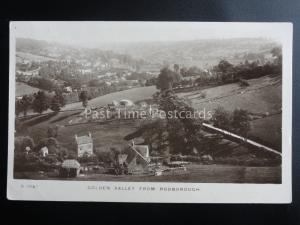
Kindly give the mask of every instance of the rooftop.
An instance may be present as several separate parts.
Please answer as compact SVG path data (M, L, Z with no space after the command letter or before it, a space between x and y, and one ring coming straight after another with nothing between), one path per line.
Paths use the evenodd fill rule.
M77 160L71 159L67 160L65 160L62 165L62 168L76 168L76 169L80 168L80 164Z
M84 144L88 144L93 142L92 138L91 137L91 136L86 135L84 136L78 136L76 139L77 144L79 145Z

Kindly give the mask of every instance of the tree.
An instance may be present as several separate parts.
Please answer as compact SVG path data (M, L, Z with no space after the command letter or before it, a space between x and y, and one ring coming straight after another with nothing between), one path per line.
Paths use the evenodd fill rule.
M181 99L169 91L165 91L156 95L155 100L159 105L159 109L165 112L166 117L155 120L150 120L146 123L141 124L137 131L125 137L126 141L138 137L143 137L146 144L150 145L151 149L164 154L173 153L191 154L196 147L197 149L203 136L201 132L202 123L199 119L188 116L194 114L194 109Z
M275 57L274 63L277 68L276 67L277 71L276 72L282 73L282 49L278 47L275 47L277 48L273 48L271 51L271 55L272 53L273 57Z
M48 138L55 137L53 138L57 138L58 134L58 126L57 125L55 126L49 126L47 130L47 134Z
M223 107L218 107L215 111L212 118L213 125L217 127L217 128L226 129L230 129L231 122L231 118L230 114L226 111L225 111Z
M22 111L22 107L21 100L16 100L15 103L15 114L18 118L19 115Z
M171 90L173 86L174 83L179 83L181 80L181 75L177 73L176 73L168 68L163 68L160 72L160 73L158 77L157 84L157 88L163 91L164 90Z
M231 125L234 132L240 134L244 136L246 136L250 129L250 118L247 111L242 109L235 109L232 116L232 120Z
M50 106L51 110L55 111L56 112L60 111L61 107L63 107L65 104L65 100L62 94L62 92L57 90L55 95L53 97L51 101L51 105Z
M27 136L19 136L15 138L15 151L18 152L24 152L26 147L30 147L30 149L33 149L35 145L33 139L31 137Z
M34 94L34 99L32 105L33 111L35 112L42 113L42 112L47 110L49 107L49 100L48 98L43 91L37 91L39 92Z
M21 100L16 100L15 105L15 112L16 116L19 116L20 113L23 112L23 115L26 116L27 114L27 112L29 108L30 107L32 102L30 97L26 95L24 95Z
M88 105L88 100L89 96L88 98L88 92L86 91L82 91L79 96L80 101L81 101L84 108L86 108Z
M182 67L181 69L180 67L180 73L182 77L183 75L183 77L187 75L187 73L188 69L186 67Z
M233 67L233 65L227 61L225 60L221 60L218 65L218 68L220 71L221 72L224 74L225 74L230 71Z
M179 68L180 68L178 64L174 64L173 68L176 74L177 73L179 72Z
M36 146L35 148L37 152L38 151L42 148L46 146L48 149L50 154L51 153L55 154L59 151L58 150L60 147L59 143L56 138L52 137L48 138L45 138L39 141L39 142Z

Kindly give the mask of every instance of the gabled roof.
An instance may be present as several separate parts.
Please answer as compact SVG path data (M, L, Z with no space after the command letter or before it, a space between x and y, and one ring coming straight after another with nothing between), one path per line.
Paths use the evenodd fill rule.
M80 168L80 164L77 160L71 159L67 160L65 160L62 165L62 168L76 168L76 169Z
M148 145L134 145L134 148L144 157L149 157L149 149Z
M78 145L84 144L88 144L93 142L92 138L89 136L79 136L81 137L77 137L76 141Z
M40 151L44 152L48 152L48 150L47 146L45 146L41 148Z

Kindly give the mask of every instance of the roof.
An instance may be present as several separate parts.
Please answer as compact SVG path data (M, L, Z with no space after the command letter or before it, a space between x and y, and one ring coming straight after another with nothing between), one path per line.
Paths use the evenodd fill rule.
M132 106L135 104L130 100L126 99L122 99L121 101L120 99L120 105L128 106Z
M148 145L134 145L134 148L144 157L149 157L149 149Z
M48 149L47 146L45 146L43 147L39 150L45 152L46 151L47 153Z
M77 169L80 168L80 164L77 160L71 159L67 160L65 160L62 165L62 168L73 168Z
M89 136L79 136L81 137L77 137L76 141L78 145L84 144L88 144L93 142L92 138Z

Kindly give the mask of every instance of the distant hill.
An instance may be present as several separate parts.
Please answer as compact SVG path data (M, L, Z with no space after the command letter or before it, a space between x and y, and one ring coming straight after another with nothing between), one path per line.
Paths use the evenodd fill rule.
M236 38L232 39L223 39L201 40L190 41L168 42L156 42L134 43L122 43L111 45L100 46L99 48L112 50L116 52L124 53L125 52L137 58L141 58L152 63L157 63L161 64L166 63L175 64L173 63L183 64L187 66L201 66L203 67L215 65L222 59L226 59L233 63L237 63L246 59L251 60L266 59L272 48L279 46L279 44L269 39L257 38Z
M143 60L139 60L135 59L129 55L124 53L116 53L110 50L105 50L93 48L86 48L64 44L31 39L25 38L17 38L16 43L16 47L17 59L21 60L24 59L33 61L60 60L85 60L88 62L95 62L110 63L114 60L117 60L119 64L124 65L136 66L138 64L144 64Z
M16 47L17 52L28 53L35 55L57 59L64 59L69 58L73 59L84 58L92 61L98 58L104 62L116 58L125 64L135 65L136 63L149 64L155 65L159 68L166 64L172 64L176 63L180 65L189 66L210 67L216 65L220 60L225 59L233 63L238 63L245 60L267 60L272 49L280 45L272 40L261 38L246 38L224 39L200 40L172 42L149 42L101 44L93 48L83 48L57 43L50 43L45 41L22 38L17 38Z

